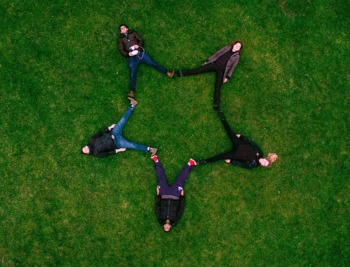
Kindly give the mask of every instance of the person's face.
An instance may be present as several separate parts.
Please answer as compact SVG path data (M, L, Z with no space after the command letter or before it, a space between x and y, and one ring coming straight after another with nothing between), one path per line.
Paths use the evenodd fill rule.
M233 52L240 51L241 47L241 43L237 42L239 43L234 44L233 48L232 49Z
M167 220L163 227L165 232L169 232L172 226L171 225L169 220Z
M88 146L84 146L82 149L82 152L85 154L89 154L90 150Z
M270 166L269 165L269 161L265 158L260 158L259 161L260 165L264 167Z
M127 33L128 29L126 26L122 25L120 28L120 33L124 34Z

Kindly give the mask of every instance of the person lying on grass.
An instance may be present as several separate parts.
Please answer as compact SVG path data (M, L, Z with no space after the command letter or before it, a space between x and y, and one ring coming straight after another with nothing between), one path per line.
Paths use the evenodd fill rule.
M221 87L223 83L226 83L230 80L234 70L238 64L240 56L240 52L242 48L242 44L239 40L229 45L224 47L208 58L206 62L204 62L200 68L189 70L177 70L176 73L179 77L199 74L209 72L216 72L216 77L214 95L214 109L218 109L220 104L220 97Z
M103 157L118 153L123 152L127 149L132 149L147 152L149 152L153 155L155 155L158 149L132 142L124 138L122 135L123 130L128 120L133 113L133 111L137 104L137 101L132 98L128 98L130 101L130 105L122 117L117 124L113 124L92 136L89 140L88 144L82 148L82 154L89 154L98 157Z
M127 58L128 64L130 71L130 91L128 96L133 97L135 96L136 82L136 77L137 73L138 65L142 63L147 65L155 69L159 72L165 74L169 77L172 78L174 74L174 71L169 71L155 62L149 55L145 52L143 39L141 37L136 31L130 30L126 24L119 25L120 35L118 43L118 47L120 52L123 56Z
M192 166L197 165L196 161L189 159L188 163L185 165L177 177L175 181L172 185L168 185L166 176L162 165L157 155L150 156L154 162L158 183L156 191L156 201L155 210L156 216L160 224L163 225L164 232L169 232L173 226L177 224L181 217L183 213L184 209L185 199L183 187L186 180L188 176L192 169Z
M277 154L273 153L269 153L267 157L263 157L263 153L259 146L255 143L247 138L239 134L235 134L230 127L226 120L222 110L219 110L218 113L220 119L232 144L232 149L229 151L209 158L204 160L199 160L199 164L212 163L220 160L224 160L228 163L248 169L259 166L266 167L270 167L278 158Z

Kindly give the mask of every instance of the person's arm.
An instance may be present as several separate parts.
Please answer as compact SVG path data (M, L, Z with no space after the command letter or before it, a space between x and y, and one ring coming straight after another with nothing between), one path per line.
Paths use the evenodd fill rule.
M143 39L141 37L135 30L133 33L135 38L137 41L138 46L139 46L143 47L144 43Z
M234 56L233 54L233 60L231 64L227 70L226 68L225 78L227 83L230 80L235 69L238 64L239 60L239 54L235 54ZM229 63L231 60L230 58Z
M252 164L251 162L245 162L237 160L232 160L231 159L230 164L240 167L247 169L250 169L257 166L259 165Z
M111 149L113 150L103 151L97 151L93 150L92 153L93 156L98 157L104 157L116 154L117 153L122 151L115 152L119 149Z
M162 223L161 214L161 197L160 195L156 195L155 200L155 213L157 218L160 223Z
M204 160L200 160L200 162L205 163L211 163L216 162L221 160L230 159L231 157L231 152L225 152L227 153L222 153L212 157L208 158Z
M109 128L105 128L103 129L97 133L92 136L91 135L91 140L93 138L97 138L101 136L105 133L111 132L110 131L110 129Z
M125 51L123 43L122 38L119 38L119 40L118 47L120 52L123 56L128 58L129 56L129 51Z

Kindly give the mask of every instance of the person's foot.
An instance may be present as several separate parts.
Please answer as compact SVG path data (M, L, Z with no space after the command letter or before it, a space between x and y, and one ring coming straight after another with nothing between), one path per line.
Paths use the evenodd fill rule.
M135 96L135 92L131 90L128 94L128 97L134 98Z
M181 70L176 70L175 72L177 77L182 77L183 75Z
M220 108L219 104L214 104L213 106L214 110L220 110Z
M138 103L134 98L130 97L127 98L131 101L130 102L131 106L135 107Z
M169 71L168 70L167 75L169 78L173 78L175 71Z
M194 166L198 164L197 163L194 159L190 158L188 162L189 167L190 166Z
M159 160L157 155L153 155L152 157L151 155L151 158L156 164Z
M151 156L155 156L157 152L157 149L155 148L151 148L150 150Z

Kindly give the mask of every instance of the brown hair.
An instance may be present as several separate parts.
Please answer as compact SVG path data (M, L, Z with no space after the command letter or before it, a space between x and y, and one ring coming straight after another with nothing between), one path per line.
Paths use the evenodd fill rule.
M242 49L243 45L241 41L239 40L237 40L231 44L232 48L235 44L240 43L241 45L241 49L240 47L239 53Z

